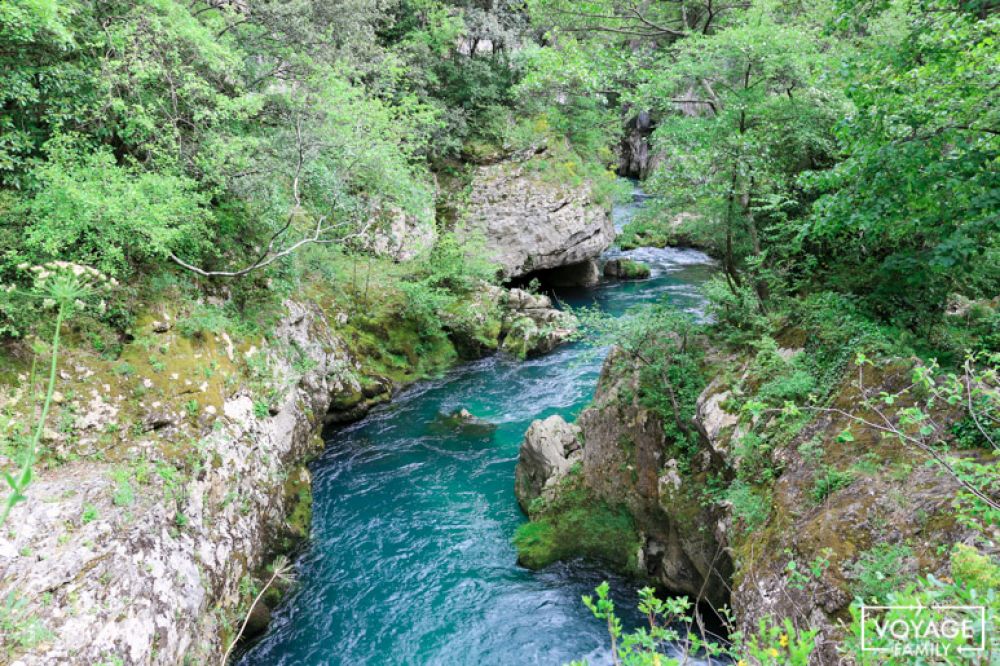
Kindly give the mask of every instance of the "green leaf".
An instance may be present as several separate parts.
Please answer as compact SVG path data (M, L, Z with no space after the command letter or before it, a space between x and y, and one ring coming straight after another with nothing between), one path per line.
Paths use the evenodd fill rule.
M855 439L853 435L849 429L845 429L838 434L835 440L840 443L847 443L855 441Z

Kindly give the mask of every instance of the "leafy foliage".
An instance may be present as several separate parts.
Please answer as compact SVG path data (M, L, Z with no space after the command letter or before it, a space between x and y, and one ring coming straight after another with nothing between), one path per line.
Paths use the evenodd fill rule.
M943 652L946 648L955 655L966 647L985 647L984 657L988 662L995 653L996 647L992 646L988 637L997 629L997 610L1000 605L996 589L988 583L997 575L998 565L974 548L958 543L951 552L951 577L924 576L903 586L879 579L877 586L882 594L878 603L885 608L875 612L868 610L863 619L861 611L863 600L859 598L851 607L851 633L845 642L846 652L859 655L872 646L914 650L927 641L919 639L918 632L911 631L903 634L903 639L892 637L888 645L880 642L876 624L884 626L897 622L904 626L926 626L929 621L941 621L939 612L928 609L953 607L984 608L982 617L977 612L968 634L961 632L933 637L933 641ZM895 547L881 548L881 557L886 557L888 562L896 562L905 551ZM904 659L913 659L903 652L899 664ZM862 631L867 635L862 644Z
M514 5L432 0L362 0L261 2L249 13L237 5L169 0L58 3L15 0L0 9L0 266L0 279L17 280L15 265L60 259L84 262L121 278L161 273L166 262L185 263L209 272L230 271L287 248L321 228L317 241L364 251L374 236L402 216L421 226L432 227L435 198L429 160L456 156L472 135L488 137L510 124L520 70L510 55L523 24L523 14ZM294 281L302 268L296 261L267 265L265 278ZM5 332L21 333L30 323L8 314L0 323ZM238 297L254 292L260 284L234 287ZM123 301L112 305L117 312L134 306Z
M903 567L905 559L912 555L912 549L904 544L895 544L881 543L864 552L850 571L855 580L853 587L855 596L878 604L883 602L898 585L898 577Z
M822 194L800 234L819 256L848 252L854 259L850 265L830 263L830 280L839 287L864 294L880 313L913 324L920 312L942 308L949 292L991 296L997 292L997 264L982 260L996 252L1000 193L996 166L1000 153L997 110L990 77L1000 63L994 39L1000 19L996 12L977 13L952 0L899 2L880 10L864 12L864 3L844 2L847 13L858 16L872 36L864 41L865 48L844 61L842 72L846 92L855 108L838 127L837 136L847 156L831 170L810 175L805 182Z
M115 277L128 277L134 268L152 259L163 259L168 252L186 250L190 254L204 247L212 214L206 208L207 199L190 179L161 172L144 172L117 166L110 151L102 149L92 153L82 153L69 138L58 138L47 144L48 160L31 172L35 182L32 197L11 213L25 221L23 255L11 257L35 262L57 259L70 260L93 265Z
M796 629L789 620L776 624L762 618L757 631L746 636L735 630L730 632L729 641L723 642L705 632L702 623L696 619L697 611L686 596L661 600L651 587L639 590L639 610L647 618L648 626L626 632L615 610L615 606L609 595L609 586L606 581L596 588L596 597L584 596L583 602L596 618L606 623L611 641L611 659L614 666L679 666L694 658L729 660L741 664L753 663L764 665L807 666L815 645L816 630L806 631ZM572 666L585 666L585 662L573 662Z
M637 367L639 373L638 392L633 396L627 389L621 393L625 401L636 399L641 406L654 411L661 416L667 446L682 460L687 460L699 447L699 436L692 426L697 397L706 384L700 365L703 350L694 340L701 328L687 314L678 312L668 304L662 303L653 306L638 308L616 319L591 310L576 312L591 335L589 342L597 346L614 345L619 352L612 359L617 372L630 372Z
M990 335L988 325L972 335L941 323L948 303L955 295L972 300L992 298L1000 289L998 262L997 111L992 80L998 64L995 43L998 15L993 6L949 0L836 1L800 5L763 0L721 7L695 0L641 5L615 0L569 3L564 0L533 0L532 14L558 37L558 47L538 58L539 70L525 75L525 82L544 81L566 93L586 89L624 103L627 114L646 109L655 120L651 151L657 156L646 189L658 195L626 232L627 243L695 240L721 258L731 299L725 306L727 320L736 306L765 314L782 309L805 292L837 293L869 316L918 335L945 354L956 354ZM672 222L679 214L694 215L687 231L678 231Z

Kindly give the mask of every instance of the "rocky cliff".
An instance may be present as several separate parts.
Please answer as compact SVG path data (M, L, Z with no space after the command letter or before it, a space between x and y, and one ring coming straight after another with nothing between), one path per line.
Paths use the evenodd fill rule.
M23 665L216 663L246 613L253 583L275 556L309 533L311 494L306 461L323 446L317 432L325 420L339 422L360 418L372 406L389 399L398 386L459 357L449 345L434 363L420 357L405 374L382 368L365 345L366 336L347 313L322 307L321 299L288 302L266 337L241 338L182 325L173 303L162 303L139 319L120 354L111 360L83 347L69 348L62 360L55 409L45 436L46 453L23 502L16 507L0 539L0 620L0 662ZM464 313L440 313L444 320L455 317L450 344L477 353L502 347L523 355L549 351L572 331L573 319L553 309L546 297L486 286L463 303ZM0 385L0 409L9 416L30 408L22 376L15 385ZM405 357L406 324L397 320L372 324L395 327L386 333L393 358Z
M173 350L171 362L141 377L78 358L61 372L62 432L49 435L50 445L91 453L39 474L0 542L0 593L24 600L17 620L36 624L45 638L12 662L16 664L146 664L207 663L218 659L241 599L241 582L262 566L283 536L305 536L309 525L289 523L295 503L308 500L308 472L300 466L319 443L316 430L334 395L356 387L352 361L321 311L313 305L288 302L286 315L266 345L236 348L225 334L192 342L181 336L165 317L147 321L138 332L157 346ZM263 404L250 384L240 380L240 365L260 368L259 381L269 383L271 399ZM142 364L127 351L121 363ZM4 645L10 656L18 655L17 645ZM307 492L287 492L300 484Z
M586 181L568 184L545 174L550 167L544 156L534 156L520 161L509 160L477 167L472 178L468 205L464 218L470 232L481 235L485 241L487 252L501 267L505 277L512 278L550 269L562 269L561 281L565 283L592 284L600 278L593 260L612 244L615 233L608 209L596 201L591 185Z
M660 160L653 157L651 153L650 139L655 126L650 111L642 111L627 118L624 123L624 133L618 148L619 163L618 174L624 177L643 180L650 174ZM630 107L625 107L623 115L628 116L631 112Z
M632 519L638 548L632 565L636 572L668 589L720 605L729 600L727 586L732 575L732 565L723 535L716 529L725 514L718 507L704 506L689 479L703 480L720 470L718 457L700 456L693 471L682 474L666 443L661 420L653 411L640 405L636 389L637 375L631 371L623 371L613 355L605 364L592 405L582 412L574 425L564 424L554 434L571 429L579 434L583 449L572 455L583 464L574 472L570 468L571 459L559 464L546 440L537 436L548 429L548 422L534 422L522 447L516 474L519 481L515 486L519 499L534 519L546 519L550 506L557 503L563 487L585 487L588 502L624 508ZM533 510L529 504L544 486L551 501ZM520 479L533 479L531 486Z
M518 465L516 489L535 525L557 524L568 500L626 508L640 547L635 570L667 590L733 608L741 631L754 632L761 622L789 618L798 629L818 629L813 664L839 664L853 598L895 589L927 572L949 580L948 546L974 542L975 527L957 522L953 505L960 486L925 456L872 428L860 428L846 414L859 407L863 395L897 394L912 374L912 362L898 362L880 370L849 368L831 391L830 410L792 422L778 410L756 416L737 407L773 391L751 356L723 352L709 344L702 368L708 383L697 399L692 426L698 429L698 449L684 453L665 433L663 412L643 407L636 364L615 354L606 363L593 404L576 420L582 449L571 454L583 463L573 470L567 457L558 461L559 447L526 437ZM560 557L584 554L616 561L604 551L588 549L581 538L566 532L543 545ZM791 365L804 351L790 346L776 350L773 361ZM935 415L945 429L955 416L946 410ZM554 558L521 558L527 564L544 564ZM518 543L523 553L534 555L529 544ZM537 421L530 431L551 429Z

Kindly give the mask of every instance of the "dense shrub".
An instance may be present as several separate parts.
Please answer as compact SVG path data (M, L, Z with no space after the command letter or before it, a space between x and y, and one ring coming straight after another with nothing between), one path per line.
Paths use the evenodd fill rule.
M164 172L146 172L117 165L111 151L100 148L92 152L67 137L52 140L47 146L48 160L32 171L32 196L9 212L6 223L20 228L23 234L20 254L8 255L7 261L24 260L34 265L53 259L69 260L97 267L110 275L128 278L134 269L151 260L163 260L170 252L198 258L205 247L212 219L207 197L198 191L195 183L189 178Z

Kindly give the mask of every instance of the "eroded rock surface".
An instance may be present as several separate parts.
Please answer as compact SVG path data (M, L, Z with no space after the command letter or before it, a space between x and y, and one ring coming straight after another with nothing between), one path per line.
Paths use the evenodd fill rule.
M589 259L584 261L541 271L533 273L544 285L551 287L594 287L600 282L601 272L598 263L595 259Z
M507 292L505 304L506 312L503 318L502 329L503 338L502 347L505 351L523 357L539 354L548 353L567 340L575 333L578 323L573 315L554 308L551 300L547 295L535 294L519 289L512 289Z
M23 666L108 663L143 664L216 663L248 603L244 581L255 577L276 553L309 533L309 474L303 464L322 444L317 433L325 416L336 423L359 418L374 405L389 399L397 387L391 379L371 374L350 352L336 332L348 316L310 303L288 301L285 314L266 338L234 342L225 332L182 333L165 306L140 318L135 327L136 340L111 362L87 351L70 350L60 371L59 392L46 436L47 458L65 461L47 470L37 465L36 478L0 536L0 599L17 599L15 626L32 629L30 642L19 632L0 632L0 658ZM528 354L549 350L568 336L573 318L554 309L549 298L485 285L456 317L454 336L475 352L496 348L506 339ZM496 426L460 412L436 425L489 435ZM24 390L0 385L0 409L15 410L28 401ZM268 610L261 605L251 618L255 630L265 626Z
M698 484L687 474L679 474L677 460L668 457L662 422L657 414L639 405L637 395L637 374L631 371L615 372L617 354L612 354L604 366L593 405L582 412L578 420L583 436L583 471L585 483L608 503L627 506L643 536L641 563L647 575L668 589L720 605L728 601L728 584L733 565L723 543L713 528L723 516L719 510L701 503ZM718 472L718 460L704 456L697 461L696 477Z
M655 126L653 119L649 111L640 111L626 121L624 135L619 146L619 161L618 174L622 176L641 180L645 179L657 164L662 160L651 151L649 140Z
M472 181L470 199L465 219L471 232L483 234L488 252L500 265L505 277L512 278L538 271L577 264L596 258L611 245L615 234L609 211L594 201L592 190L588 182L576 187L549 181L537 166L543 158L535 157L522 162L508 161L478 167Z
M709 382L697 400L693 425L699 434L699 449L681 460L665 433L661 415L638 404L637 370L614 352L606 362L593 405L578 417L582 438L583 483L611 505L626 505L643 540L639 567L665 588L733 608L740 631L755 632L761 623L787 618L800 630L818 629L812 664L842 664L838 646L843 640L851 602L858 593L860 564L878 548L893 547L900 553L892 566L911 580L919 574L950 575L948 556L939 545L974 541L974 529L955 520L952 507L959 484L917 452L873 429L861 427L843 414L861 405L857 368L849 368L832 392L833 412L819 414L790 437L776 414L754 416L737 407L758 389L746 360L706 349ZM910 381L913 362L900 361L885 368L864 368L865 395L895 394ZM821 478L838 473L841 482L819 494ZM806 351L781 348L776 354L788 363ZM946 425L956 415L943 410L934 416ZM741 494L720 493L739 479ZM560 459L554 456L548 468L559 469ZM852 439L839 436L850 427Z
M287 523L296 495L284 492L291 471L317 444L316 429L333 395L353 389L348 354L316 307L288 302L287 313L265 348L234 351L220 339L197 350L199 368L223 368L230 355L269 369L275 391L269 409L262 409L247 385L226 386L218 376L198 378L170 365L145 389L142 399L127 393L124 376L96 385L100 400L86 395L81 432L99 448L109 432L130 428L126 412L143 425L122 455L98 463L92 457L40 472L0 536L0 596L23 600L16 621L34 623L42 632L27 649L3 645L20 665L216 663L222 651L221 641L241 600L240 580L261 567L273 544L286 534L308 528ZM64 384L79 380L94 385L93 370L81 367L66 372ZM163 345L172 333L159 331Z
M561 416L554 415L542 420L536 420L529 427L520 448L518 461L515 472L515 491L519 504L526 513L533 500L541 496L546 489L553 487L568 473L572 464L580 459L580 428L574 424L567 423Z

